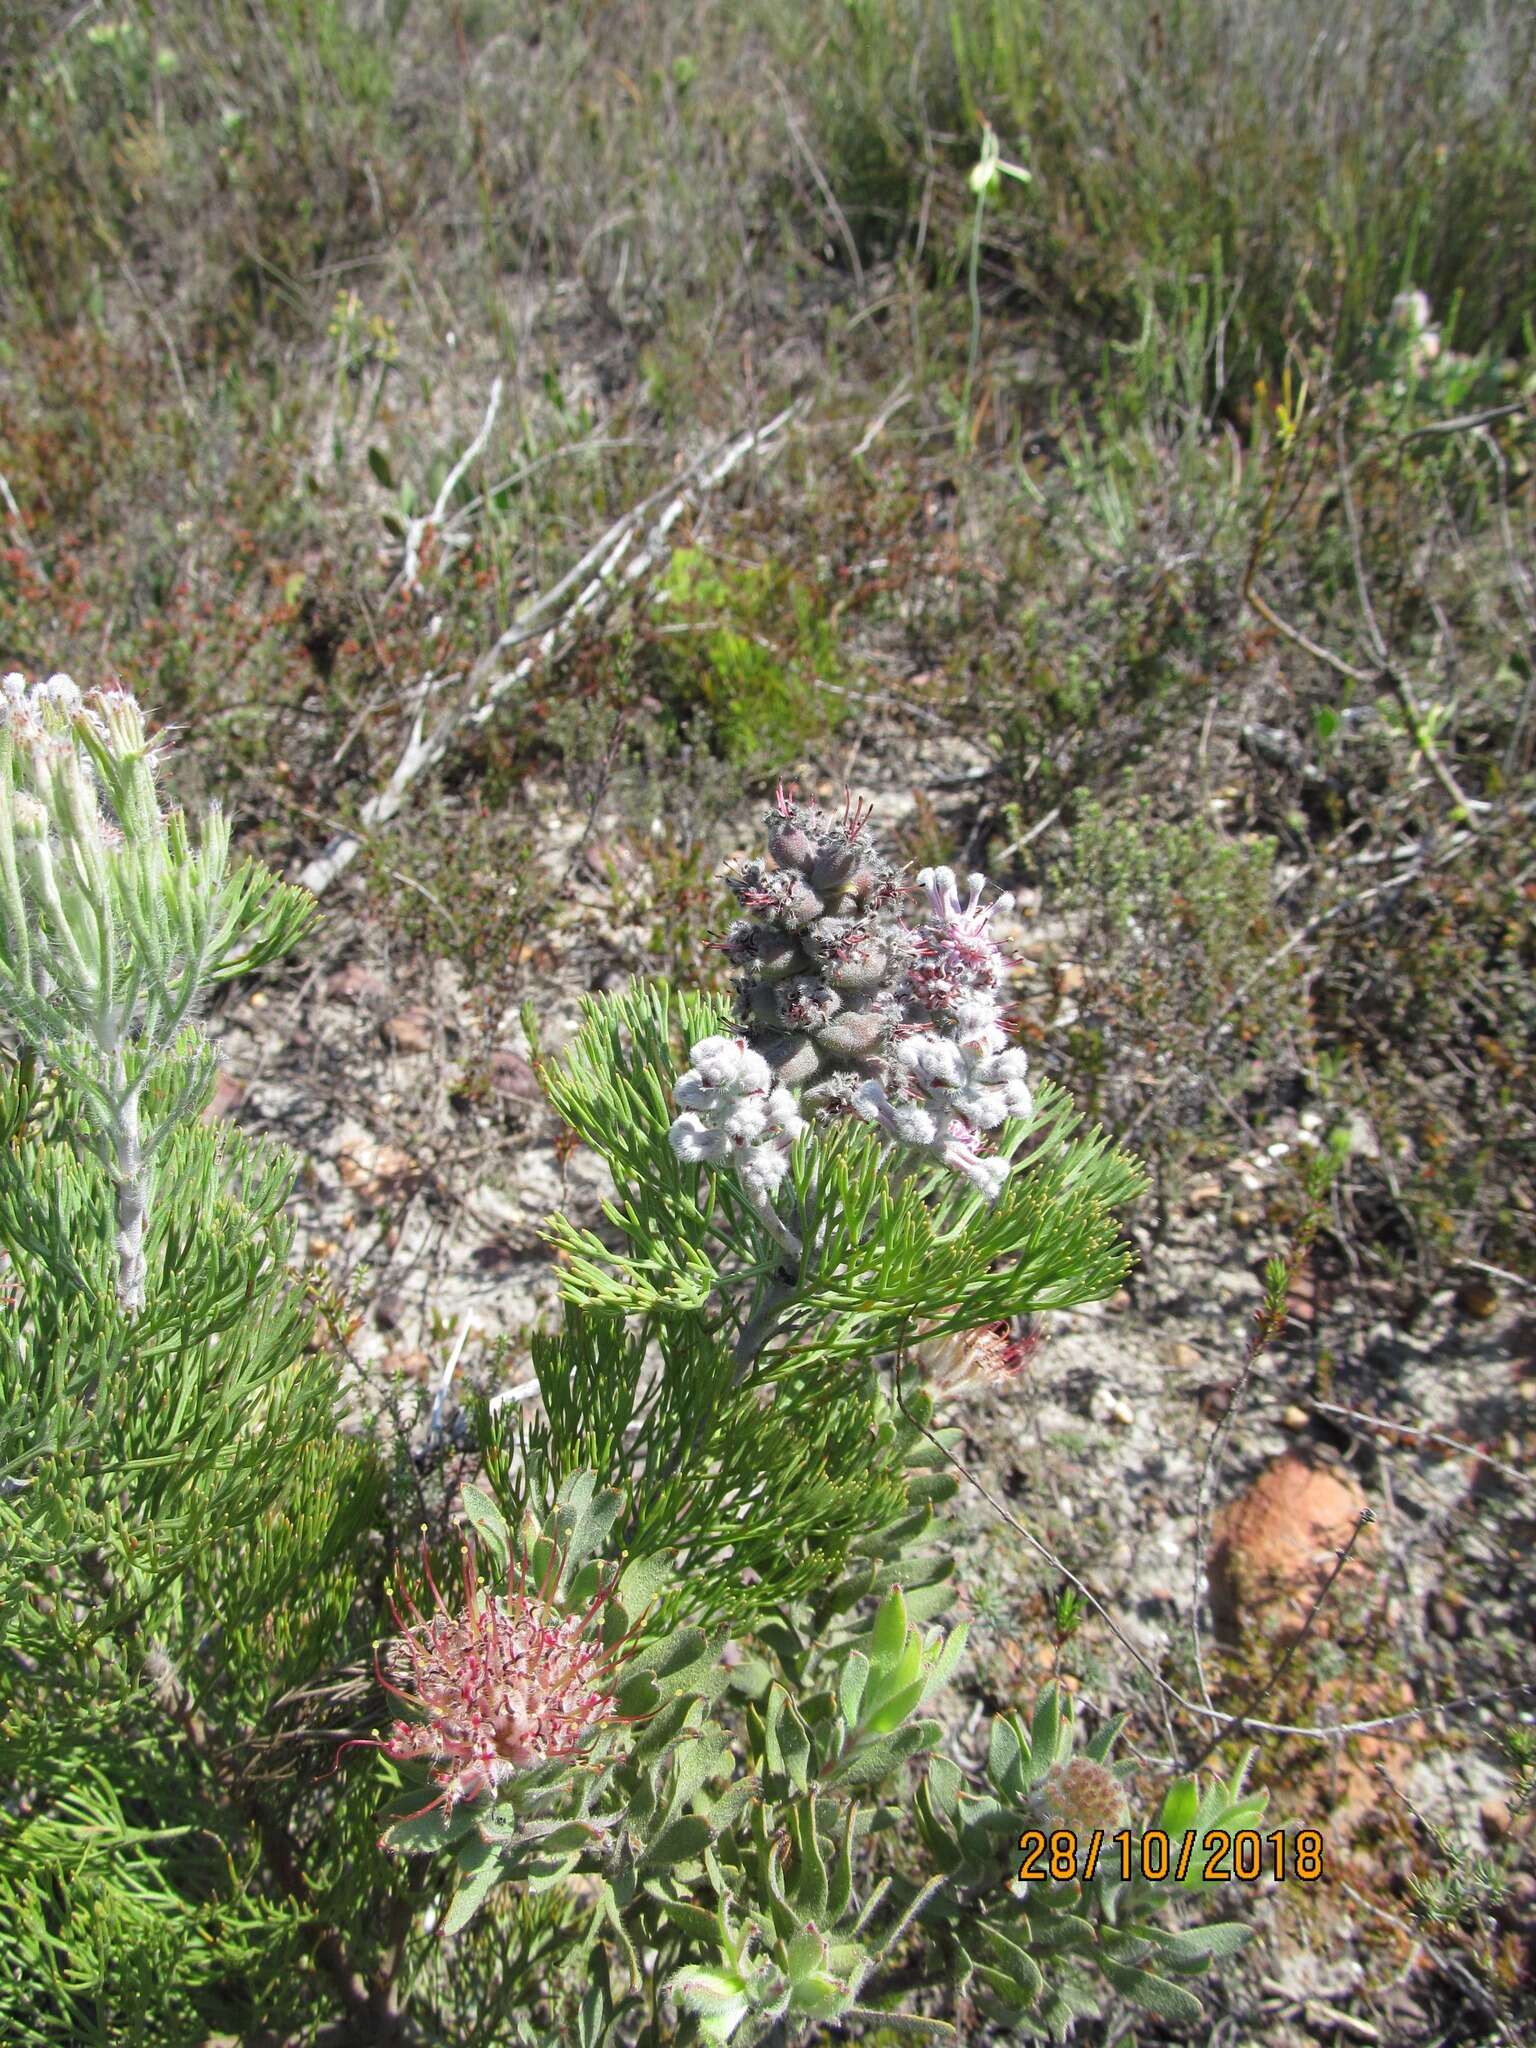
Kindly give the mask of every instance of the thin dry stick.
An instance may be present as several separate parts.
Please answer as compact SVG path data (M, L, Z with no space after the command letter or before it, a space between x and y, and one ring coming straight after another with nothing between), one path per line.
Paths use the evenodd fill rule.
M1346 1545L1336 1552L1334 1565L1311 1605L1302 1627L1272 1670L1258 1683L1231 1726L1213 1734L1187 1765L1188 1772L1196 1771L1222 1740L1229 1739L1245 1726L1256 1726L1249 1716L1273 1692L1299 1650L1310 1636L1316 1620L1353 1553L1363 1530L1375 1522L1375 1512L1368 1507L1361 1511Z
M1373 1429L1436 1444L1461 1455L1471 1457L1495 1470L1515 1484L1528 1489L1536 1489L1536 1481L1528 1474L1472 1445L1442 1433L1380 1418L1337 1404L1312 1398L1307 1404L1314 1410L1343 1417Z
M500 407L504 382L499 375L492 382L486 412L480 429L446 476L431 512L409 522L405 539L401 586L408 593L418 587L420 549L428 531L441 528L454 492L462 478L487 445Z
M1405 442L1424 437L1472 431L1485 428L1496 421L1531 411L1529 400L1520 400L1477 413L1459 416L1448 420L1430 423L1408 431L1400 437Z
M1461 1258L1452 1262L1454 1268L1478 1271L1517 1287L1536 1291L1536 1280L1496 1265L1473 1258Z
M503 699L552 654L569 643L579 625L614 601L620 590L654 569L667 554L670 531L683 514L752 455L774 452L803 409L799 403L786 408L760 428L745 431L695 467L687 480L652 494L619 519L556 584L543 594L476 661L470 673L467 705L445 715L429 736L424 729L431 678L423 688L406 746L388 782L362 805L357 829L340 833L299 873L300 884L319 896L346 871L362 848L365 834L397 815L412 784L447 755L462 727L482 727L492 719ZM534 648L509 668L501 664L506 653L531 640ZM548 625L540 624L574 590L576 594ZM660 505L648 531L643 522Z
M1412 737L1434 776L1466 820L1468 829L1477 831L1476 812L1489 810L1489 804L1472 799L1463 792L1433 740L1427 723L1405 678L1393 661L1379 627L1365 571L1360 529L1342 423L1336 429L1336 447L1343 504L1358 598L1370 648L1379 670L1378 682L1385 680L1397 698Z
M1354 1735L1379 1732L1417 1722L1432 1714L1460 1711L1521 1695L1536 1694L1536 1682L1520 1682L1487 1692L1425 1703L1414 1709L1393 1715L1348 1723L1307 1726L1274 1723L1224 1712L1189 1699L1169 1683L1140 1649L1126 1636L1092 1588L1029 1530L907 1407L898 1382L894 1395L902 1414L994 1511L1011 1528L1082 1596L1117 1640L1170 1703L1201 1720L1220 1724L1225 1731L1240 1725L1253 1733L1284 1735L1317 1740L1336 1740Z
M836 225L848 256L858 296L862 299L865 291L865 277L856 241L844 212L829 182L804 136L783 86L776 76L770 73L770 78L779 97L786 125L792 140L804 159L824 202Z

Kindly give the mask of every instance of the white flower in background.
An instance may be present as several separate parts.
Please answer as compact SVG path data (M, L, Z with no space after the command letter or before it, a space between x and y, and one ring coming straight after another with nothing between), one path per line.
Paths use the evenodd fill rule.
M1392 302L1391 315L1393 325L1411 337L1410 360L1415 373L1420 374L1439 357L1441 350L1441 334L1432 321L1432 306L1427 294L1421 290L1411 290L1398 293Z

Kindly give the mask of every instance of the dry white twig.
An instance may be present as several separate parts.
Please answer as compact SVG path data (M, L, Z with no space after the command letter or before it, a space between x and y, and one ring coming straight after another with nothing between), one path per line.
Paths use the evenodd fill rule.
M414 781L445 757L462 727L488 724L504 698L572 637L577 627L656 567L668 553L668 536L684 512L727 478L748 456L772 451L804 408L797 401L761 427L745 431L699 462L685 481L652 494L615 522L559 581L530 604L478 660L471 671L466 704L446 715L429 735L424 727L430 683L424 688L404 750L388 782L361 806L358 831L338 833L299 874L300 884L318 896L345 872L362 848L365 834L395 817ZM509 667L502 664L509 651L532 642L531 650ZM563 602L564 608L547 625L542 623Z
M469 1332L470 1325L467 1318L461 1322L440 1379L428 1420L426 1441L429 1448L435 1444L441 1431L442 1419L448 1396Z
M487 445L500 407L504 381L498 376L492 383L486 413L479 431L447 475L429 514L409 521L405 537L400 587L408 593L419 587L419 567L420 551L428 531L441 528L454 491L465 474Z

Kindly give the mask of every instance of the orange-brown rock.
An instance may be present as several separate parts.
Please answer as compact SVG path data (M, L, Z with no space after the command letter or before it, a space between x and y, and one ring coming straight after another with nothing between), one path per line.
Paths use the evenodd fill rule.
M1274 1460L1243 1494L1222 1508L1213 1520L1210 1574L1212 1608L1219 1634L1232 1641L1256 1632L1288 1641L1298 1633L1368 1502L1352 1479L1293 1452ZM1334 1599L1368 1577L1368 1531L1341 1575ZM1326 1628L1326 1608L1315 1627Z

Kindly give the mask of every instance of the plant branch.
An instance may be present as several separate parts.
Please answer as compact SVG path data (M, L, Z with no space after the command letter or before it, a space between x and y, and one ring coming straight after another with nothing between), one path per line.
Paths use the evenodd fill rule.
M386 1972L371 1986L354 1964L339 1933L313 1914L313 1899L303 1865L302 1849L293 1834L269 1812L196 1704L166 1651L156 1644L145 1657L144 1670L158 1705L171 1719L259 1841L264 1862L282 1893L309 1915L311 1954L333 1989L345 2013L346 2035L359 2048L403 2048L422 2039L418 2031L397 2009L391 1972ZM392 1919L396 1945L400 1936Z

